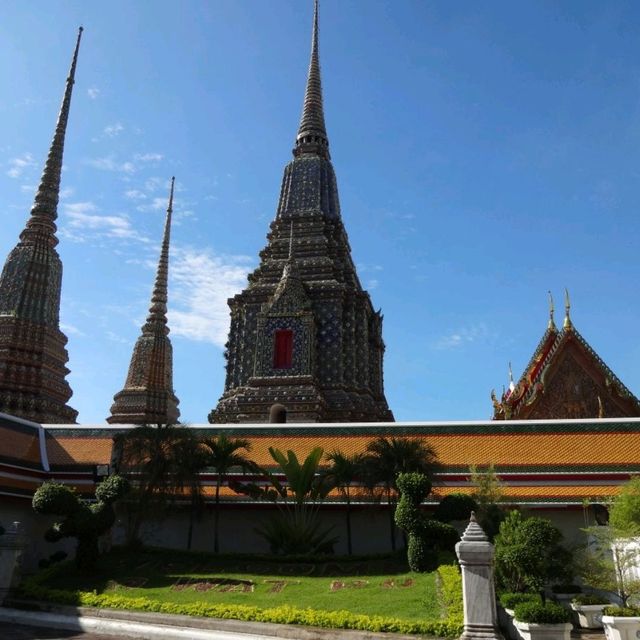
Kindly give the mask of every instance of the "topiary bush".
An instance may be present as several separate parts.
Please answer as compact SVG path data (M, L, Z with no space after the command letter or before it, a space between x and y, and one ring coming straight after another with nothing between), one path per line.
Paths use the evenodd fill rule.
M458 534L452 526L429 518L419 509L419 505L429 492L431 488L431 482L425 475L417 473L402 473L397 476L397 485L400 492L400 498L395 513L395 523L408 534L408 562L412 571L422 572L434 569L437 562L437 550L452 550L459 538Z
M470 495L462 493L453 493L444 497L438 505L434 514L434 518L441 522L448 523L455 520L463 520L468 521L472 511L477 512L478 506L474 498Z
M570 612L559 604L547 602L546 605L539 602L530 601L519 604L514 608L514 616L517 621L521 622L539 624L560 624L570 622Z
M571 602L576 605L593 605L610 604L610 601L606 597L593 594L579 594L573 598Z
M617 606L611 605L613 606L608 606L603 609L603 615L609 616L620 617L636 617L640 616L640 608L634 607L623 607Z
M113 475L104 480L96 490L97 502L90 504L81 498L73 488L54 482L45 482L34 494L32 505L35 511L42 514L64 516L65 519L54 523L45 533L45 539L50 542L56 542L65 537L77 537L76 564L82 570L92 570L98 557L98 537L109 530L115 521L114 502L125 495L129 489L129 482L121 476Z
M500 595L499 600L500 604L506 609L514 610L517 605L526 602L540 602L539 595L532 593L519 593L507 592Z

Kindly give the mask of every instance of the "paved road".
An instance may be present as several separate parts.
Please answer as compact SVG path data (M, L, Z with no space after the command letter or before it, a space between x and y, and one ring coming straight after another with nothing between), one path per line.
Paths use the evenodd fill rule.
M114 636L56 629L46 629L0 622L0 639L3 640L114 640Z

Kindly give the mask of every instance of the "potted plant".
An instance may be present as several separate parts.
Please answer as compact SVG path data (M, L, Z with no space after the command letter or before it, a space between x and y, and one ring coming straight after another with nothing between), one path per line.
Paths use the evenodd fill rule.
M581 571L584 581L588 584L616 596L620 606L604 607L602 621L608 640L636 640L640 635L640 610L629 603L640 596L640 579L637 571L640 566L640 545L638 541L640 534L640 477L636 477L624 485L619 495L614 498L609 509L609 526L598 526L585 529L589 536L589 543L582 554Z
M557 603L536 601L519 603L514 610L515 616L514 625L524 640L569 640L572 627L570 621L570 615L569 611Z
M517 605L524 602L539 601L539 595L531 593L519 593L505 592L500 595L497 608L499 625L504 634L511 640L523 640L519 632L514 623L514 610Z
M571 609L577 614L578 623L581 628L594 629L603 627L602 621L603 609L610 604L607 598L593 594L579 594L571 601Z

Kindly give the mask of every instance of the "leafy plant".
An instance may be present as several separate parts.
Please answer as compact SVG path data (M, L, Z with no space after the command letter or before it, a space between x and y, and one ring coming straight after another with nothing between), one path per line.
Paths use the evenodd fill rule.
M531 601L517 604L514 610L514 616L517 621L528 623L541 624L557 624L568 623L570 620L570 612L559 604L549 602L545 603Z
M580 558L579 566L582 579L589 585L618 596L624 608L628 608L630 600L640 596L640 579L635 571L640 564L640 547L635 539L640 533L640 478L636 477L629 481L611 503L609 510L609 527L600 526L590 527L583 530L590 536L589 544L584 548Z
M603 615L618 617L636 617L640 616L640 608L636 607L621 607L611 605L613 606L608 606L603 609Z
M395 514L395 523L408 534L408 562L411 569L418 572L433 570L437 557L437 549L451 549L459 537L455 529L450 525L428 518L420 511L419 506L431 489L431 482L426 476L420 473L400 473L397 478L397 485L400 492L400 499Z
M275 503L278 508L278 513L255 531L266 539L270 546L272 553L281 554L293 553L302 554L326 553L330 550L338 539L331 536L332 527L322 529L318 513L318 501L325 497L331 488L317 471L324 452L321 447L315 447L301 463L293 451L289 450L286 455L278 449L270 447L269 452L278 467L277 471L256 467L268 483L267 487L257 483L229 483L235 491L249 495L256 499L269 500Z
M352 554L351 500L351 488L353 484L363 476L364 456L363 454L346 455L336 450L326 455L326 459L329 463L329 467L323 472L323 476L330 486L337 488L346 501L346 514L347 542L348 554Z
M219 520L220 488L232 469L236 467L244 470L256 467L241 451L249 452L251 447L250 442L245 439L228 438L225 434L221 434L216 437L203 439L202 443L206 450L206 466L215 468L216 480L214 510L214 551L219 553Z
M139 544L141 526L145 520L162 515L175 500L187 493L189 497L190 513L187 546L190 547L194 516L202 504L199 474L206 464L205 452L193 431L183 426L173 425L140 426L114 437L115 469L130 480L132 490L124 506L127 517L127 545Z
M448 523L455 520L469 520L472 511L477 512L478 508L477 502L471 495L462 493L453 493L444 497L437 506L434 514L434 518L442 522Z
M405 473L418 472L431 479L438 466L438 460L435 450L425 440L397 437L380 437L368 443L366 450L365 465L370 486L382 485L389 510L389 520L391 547L395 552L396 547L393 504L395 503L398 490L396 479L399 473Z
M45 482L34 494L32 504L35 511L42 514L64 516L65 519L57 522L45 532L45 539L50 542L56 542L65 537L77 537L76 560L77 567L84 570L92 570L99 555L98 544L98 537L108 531L115 521L114 502L124 496L130 488L126 479L117 475L112 475L99 484L96 490L96 503L90 504L81 498L73 488L54 482Z
M511 511L500 527L499 533L495 540L495 556L496 576L500 585L509 591L515 592L532 591L539 593L543 604L545 602L545 588L549 582L566 579L567 573L571 571L571 555L561 544L563 534L548 520L535 517L525 518L517 511Z
M521 593L505 592L500 595L499 600L500 604L506 609L512 610L519 604L526 602L540 602L540 598L538 594L530 593Z
M572 599L572 603L576 605L592 605L609 604L609 600L607 598L593 594L579 594Z
M477 518L480 525L490 541L493 541L499 530L501 522L506 518L506 511L499 505L503 497L504 489L492 463L484 468L480 468L475 465L470 465L470 481L476 487L472 495L478 505Z

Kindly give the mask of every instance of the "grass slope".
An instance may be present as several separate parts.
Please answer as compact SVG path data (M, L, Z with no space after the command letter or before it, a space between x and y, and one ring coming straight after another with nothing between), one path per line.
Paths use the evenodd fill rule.
M409 572L405 561L394 558L339 558L311 562L302 560L298 562L245 556L218 556L207 554L154 550L131 551L122 549L115 549L100 558L97 571L91 575L80 574L68 563L42 584L48 588L117 595L133 598L143 597L159 602L182 604L200 603L215 604L240 604L263 608L279 607L284 605L328 611L345 611L372 616L387 616L412 621L441 618L443 614L437 595L435 573L421 574Z

